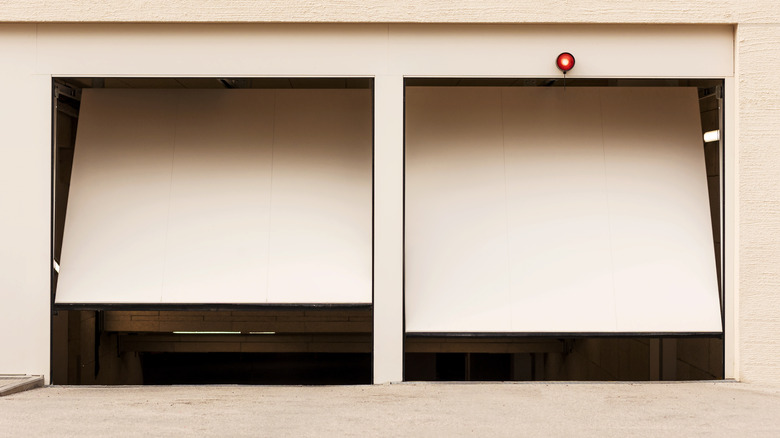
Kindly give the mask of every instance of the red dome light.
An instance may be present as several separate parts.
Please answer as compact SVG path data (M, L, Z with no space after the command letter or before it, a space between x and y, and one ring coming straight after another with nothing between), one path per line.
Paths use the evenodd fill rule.
M565 52L558 55L556 62L557 67L561 70L564 74L569 71L573 68L575 64L575 58L571 53Z

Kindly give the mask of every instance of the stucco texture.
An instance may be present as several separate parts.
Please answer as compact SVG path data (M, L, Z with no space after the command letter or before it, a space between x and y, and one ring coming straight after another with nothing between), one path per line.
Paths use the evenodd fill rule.
M776 25L749 25L738 26L737 37L739 86L738 124L739 264L739 310L738 315L740 370L740 377L747 381L768 381L780 383L780 154L777 149L780 132L780 90L776 87L774 69L780 58L780 28Z
M0 4L0 21L99 22L109 21L158 22L366 22L481 23L735 23L743 20L752 22L766 20L768 8L759 7L770 2L752 2L744 0L709 0L687 1L674 0L622 1L592 0L588 1L550 0L535 1L495 0L480 1L476 0L401 0L397 1L379 0L174 0L163 1L139 0L109 0L98 2L87 0L31 0L27 1L3 0Z

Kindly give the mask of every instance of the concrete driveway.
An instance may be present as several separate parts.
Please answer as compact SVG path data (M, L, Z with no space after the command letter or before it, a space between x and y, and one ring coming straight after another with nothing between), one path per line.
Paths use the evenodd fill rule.
M402 384L371 386L311 387L278 386L46 387L0 398L0 436L318 436L358 437L379 436L409 436L432 437L474 436L498 437L503 436L722 436L780 437L780 389L728 382L697 382L693 383L608 383Z

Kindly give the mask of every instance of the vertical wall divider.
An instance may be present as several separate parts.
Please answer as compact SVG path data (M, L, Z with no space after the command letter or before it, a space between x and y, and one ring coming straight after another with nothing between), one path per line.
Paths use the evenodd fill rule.
M403 380L403 180L404 170L403 149L404 143L403 94L404 81L401 75L376 76L374 84L374 245L373 306L374 310L373 383L399 382Z

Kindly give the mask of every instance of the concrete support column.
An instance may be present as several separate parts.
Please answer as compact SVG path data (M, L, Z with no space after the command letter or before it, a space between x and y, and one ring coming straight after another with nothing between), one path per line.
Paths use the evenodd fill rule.
M402 75L392 76L376 76L374 86L374 257L373 297L374 315L373 378L375 383L399 382L403 380L403 221L404 119L404 85Z

